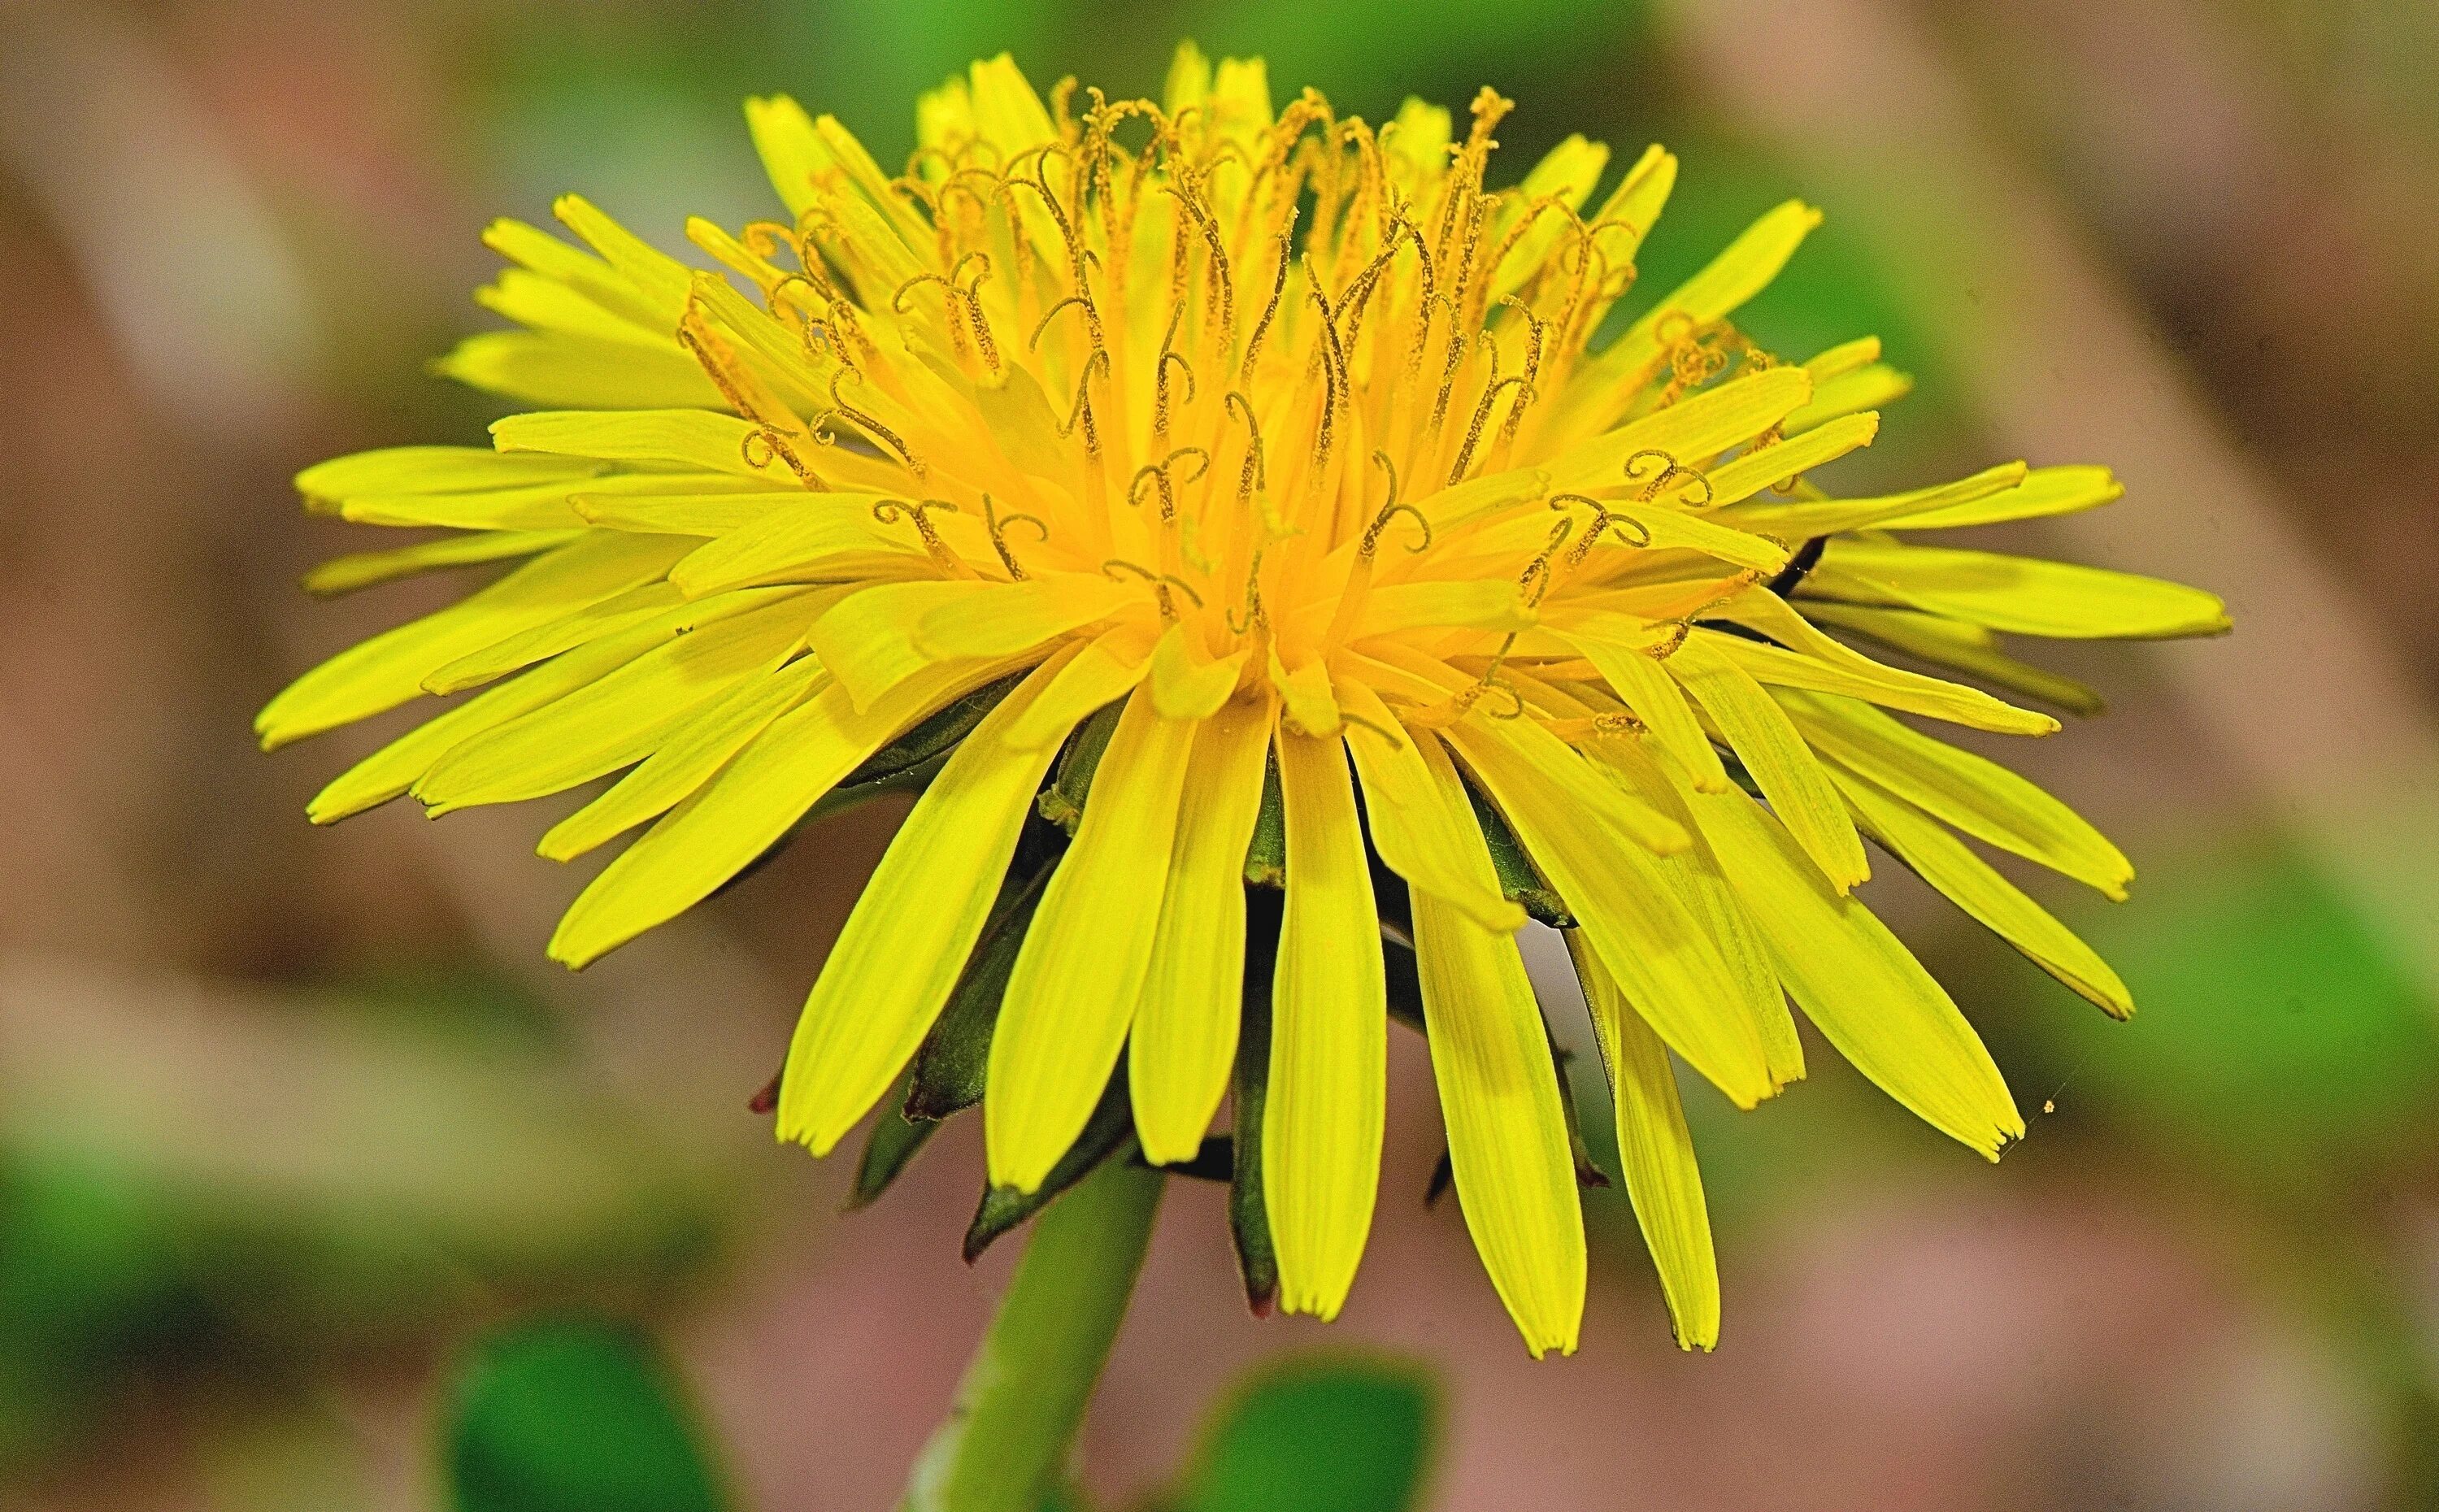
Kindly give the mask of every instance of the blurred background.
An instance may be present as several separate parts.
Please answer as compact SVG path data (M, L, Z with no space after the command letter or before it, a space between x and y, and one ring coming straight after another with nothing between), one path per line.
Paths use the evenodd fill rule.
M1743 324L1783 353L1877 331L1920 384L1839 486L1940 481L2003 457L2114 464L2130 491L2112 510L2023 530L2018 544L2208 584L2231 598L2237 634L2199 646L2070 648L2049 660L2106 692L2109 715L2008 755L2114 833L2143 872L2128 905L2041 893L2121 967L2142 1008L2118 1026L1893 876L1871 895L1952 987L2007 1070L2033 1133L1994 1170L1914 1123L1816 1046L1813 1079L1753 1115L1688 1092L1720 1235L1728 1325L1716 1356L1679 1356L1621 1193L1591 1192L1594 1289L1578 1358L1527 1361L1449 1208L1421 1201L1441 1139L1419 1045L1395 1039L1389 1158L1371 1254L1341 1325L1250 1319L1233 1272L1220 1188L1175 1182L1136 1306L1084 1434L1084 1485L1118 1505L1165 1485L1210 1399L1256 1359L1322 1344L1392 1351L1436 1377L1443 1424L1430 1503L1472 1507L2345 1509L2439 1505L2439 14L2428 0L1311 0L1260 8L1198 0L0 0L0 1507L352 1512L447 1505L439 1420L471 1340L532 1315L601 1314L661 1339L729 1504L768 1510L886 1507L948 1396L1019 1246L957 1258L981 1174L974 1119L954 1123L876 1208L841 1217L849 1170L778 1148L746 1103L777 1063L801 993L900 809L860 809L723 898L578 977L541 954L580 877L534 859L531 806L425 822L406 804L315 831L304 800L395 723L258 755L252 712L321 656L461 591L441 579L316 605L294 588L302 569L364 541L299 511L288 476L331 453L419 440L476 441L497 407L422 370L482 316L483 223L578 189L673 251L688 212L734 224L769 212L739 100L780 90L839 115L888 162L912 148L912 97L974 57L1011 47L1030 76L1155 95L1174 41L1266 57L1282 97L1309 81L1374 120L1412 92L1459 106L1485 81L1522 101L1501 134L1508 181L1568 132L1677 150L1685 173L1643 261L1643 291L1665 291L1761 208L1801 192L1829 222Z

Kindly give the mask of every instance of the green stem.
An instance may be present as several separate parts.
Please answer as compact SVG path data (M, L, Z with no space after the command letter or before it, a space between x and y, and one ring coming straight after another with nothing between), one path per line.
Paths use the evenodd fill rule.
M917 1462L900 1512L1034 1512L1059 1483L1082 1416L1124 1316L1147 1247L1165 1176L1121 1152L1045 1209L997 1312L961 1382L952 1408Z

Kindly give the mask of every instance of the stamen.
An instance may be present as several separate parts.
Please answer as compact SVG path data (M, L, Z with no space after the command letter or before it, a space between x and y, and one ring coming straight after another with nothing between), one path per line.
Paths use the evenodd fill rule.
M1176 513L1174 485L1178 480L1188 484L1198 481L1207 472L1210 460L1209 453L1201 447L1188 446L1177 449L1160 460L1139 468L1130 485L1129 503L1140 508L1145 484L1148 481L1155 486L1161 500L1160 519L1165 523L1174 520ZM1172 470L1179 459L1190 456L1196 459L1196 471L1192 476L1179 480L1172 478Z
M1344 352L1339 346L1335 313L1322 290L1309 255L1305 260L1310 296L1320 311L1323 340L1317 348L1325 369L1326 383L1325 407L1314 443L1314 472L1318 476L1326 467L1334 437L1336 417L1346 391Z
M1549 507L1563 513L1570 503L1578 503L1590 507L1595 514L1593 523L1567 554L1566 564L1571 567L1578 565L1588 557L1603 533L1612 526L1630 533L1628 540L1629 546L1637 549L1647 547L1652 540L1648 528L1630 517L1614 514L1608 510L1604 502L1580 493L1562 493L1552 496Z
M1427 345L1435 293L1435 274L1432 256L1417 226L1400 213L1396 219L1391 234L1393 242L1400 231L1413 243L1417 255L1419 292L1415 316L1415 328L1405 371L1411 376L1420 371Z
M1714 496L1709 478L1700 470L1679 463L1671 453L1658 449L1646 449L1629 455L1624 466L1624 475L1629 483L1641 481L1638 465L1648 459L1656 459L1662 465L1642 487L1639 502L1652 503L1672 480L1688 477L1701 491L1699 500L1688 497L1679 501L1698 509L1709 506Z
M1293 225L1296 218L1296 207L1291 207L1287 225L1277 236L1273 284L1271 294L1250 339L1239 365L1239 385L1249 384L1265 338L1280 305L1291 250Z
M978 264L970 279L957 287L979 352L990 371L995 374L1000 370L1001 361L995 339L978 294L980 284L990 274L991 262L988 253L976 251L966 255L957 261L951 274L952 283L964 273L969 264Z
M1570 515L1562 517L1553 527L1543 550L1528 562L1519 578L1519 588L1527 608L1538 608L1553 581L1551 562L1558 548L1566 543L1574 528L1574 518Z
M786 436L777 427L765 424L745 435L740 443L740 454L749 467L758 470L768 467L774 458L784 462L808 489L827 491L828 484L806 464ZM757 456L757 442L762 446Z
M1223 407L1231 414L1240 415L1249 431L1248 448L1240 472L1237 493L1237 503L1240 507L1248 504L1256 492L1267 486L1262 437L1250 402L1240 391L1231 390L1223 400Z
M1487 695L1494 691L1505 693L1511 705L1505 712L1493 712L1491 718L1506 720L1521 718L1526 711L1524 701L1516 688L1502 676L1502 667L1518 636L1512 632L1504 638L1479 680L1439 703L1406 716L1402 721L1410 727L1434 729L1447 727L1463 719Z
M1457 375L1463 362L1469 341L1460 322L1460 312L1454 297L1445 297L1441 301L1450 311L1451 326L1443 375L1429 423L1430 430L1435 436L1443 426Z
M1039 542L1046 543L1049 534L1046 525L1038 517L1028 513L1017 513L1005 516L999 515L992 496L987 492L982 495L986 515L986 526L992 545L1014 581L1027 580L1027 575L1016 559L1006 538L1006 527L1019 524L1029 524L1035 527Z
M1223 241L1218 224L1200 201L1196 180L1189 169L1181 172L1178 184L1163 186L1162 192L1177 200L1203 239L1209 256L1211 272L1205 294L1205 319L1216 317L1217 329L1232 333L1234 325L1233 281Z
M1092 301L1080 293L1068 295L1050 306L1037 324L1027 343L1027 350L1038 354L1041 341L1051 322L1067 308L1078 308L1086 312L1088 320L1088 336L1093 314Z
M1723 321L1705 326L1698 325L1687 311L1671 310L1655 324L1654 334L1667 353L1672 377L1656 404L1660 409L1672 405L1687 392L1723 372L1730 362L1729 346L1739 339L1733 327ZM1672 327L1679 334L1670 336Z
M892 299L893 312L902 315L907 314L906 298L915 289L926 283L936 283L943 290L943 324L947 326L954 356L962 360L966 354L965 334L956 318L960 292L948 276L935 272L923 272L910 276L899 285Z
M1151 432L1154 438L1165 438L1168 428L1171 407L1168 365L1173 359L1185 375L1185 403L1192 404L1197 391L1197 384L1191 364L1174 350L1174 340L1184 314L1183 302L1172 303L1172 314L1165 331L1155 367L1155 401Z
M1393 461L1385 451L1376 449L1371 459L1386 472L1388 489L1386 501L1361 537L1358 556L1367 560L1376 555L1380 540L1391 520L1402 514L1414 518L1421 531L1421 541L1409 548L1411 553L1419 554L1430 549L1433 537L1430 520L1413 505L1400 503L1398 499L1398 481Z
M1522 388L1525 382L1521 376L1512 375L1503 378L1496 378L1486 387L1472 417L1467 435L1449 474L1446 484L1453 486L1462 480L1471 462L1473 454L1486 429L1491 409L1502 391L1512 386ZM1522 394L1511 406L1511 413L1520 409L1524 400Z
M1111 559L1102 564L1104 575L1116 578L1120 569L1133 573L1151 586L1161 616L1165 622L1175 623L1179 617L1172 596L1174 592L1183 591L1198 609L1203 607L1203 600L1191 584L1173 575L1156 573L1126 559Z
M1698 605L1666 623L1670 630L1669 639L1664 644L1646 649L1646 653L1664 660L1680 649L1688 636L1695 621L1714 609L1735 598L1761 581L1761 574L1747 568L1740 571L1728 580L1724 588Z
M1248 572L1243 612L1232 608L1226 614L1226 621L1232 632L1241 636L1249 633L1255 628L1268 629L1269 623L1260 589L1260 577L1263 558L1267 545L1257 547L1253 554Z
M859 384L863 382L863 374L854 366L845 366L831 376L828 390L834 412L867 432L893 451L904 466L919 480L928 476L928 468L913 454L900 436L879 418L850 405L841 399L839 391L842 381L850 380Z
M1485 273L1491 284L1495 285L1501 266L1542 215L1555 208L1572 216L1573 210L1562 195L1551 194L1538 197L1530 202L1526 209L1497 245L1485 265Z
M1090 400L1090 387L1096 369L1107 381L1111 361L1106 349L1095 348L1084 364L1080 373L1074 405L1066 420L1057 426L1057 432L1062 438L1074 434L1080 421L1087 455L1097 458L1099 452L1097 430Z
M1398 245L1394 235L1363 268L1347 287L1342 297L1340 315L1348 325L1340 337L1344 347L1350 352L1354 350L1357 336L1360 332L1363 313L1378 283L1396 255Z
M916 502L891 498L878 501L871 507L872 518L885 525L910 518L927 551L940 565L953 572L965 572L965 563L947 546L927 515L935 509L952 513L961 512L953 502L930 498Z
M1503 306L1515 309L1527 324L1529 331L1526 360L1522 377L1522 388L1504 420L1497 445L1498 453L1503 454L1513 444L1524 414L1539 399L1537 384L1545 349L1548 323L1535 311L1527 302L1513 295L1506 295L1500 302Z
M780 458L809 489L828 488L795 451L785 429L767 418L748 391L754 381L732 348L712 330L691 300L675 331L676 338L694 357L723 398L739 416L757 424L740 441L740 455L757 471Z

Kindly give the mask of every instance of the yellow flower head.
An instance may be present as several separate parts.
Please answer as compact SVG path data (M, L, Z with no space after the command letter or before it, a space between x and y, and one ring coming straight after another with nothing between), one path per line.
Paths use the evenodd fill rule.
M1464 122L1416 100L1376 127L1307 92L1276 109L1259 62L1209 62L1185 47L1158 103L1059 86L1047 106L1005 56L922 98L916 155L893 177L836 121L773 98L747 111L787 220L686 233L724 273L690 271L573 197L557 213L586 248L503 221L486 239L510 263L483 301L524 329L473 337L442 365L474 385L549 408L495 424L492 450L410 446L326 462L298 480L314 508L451 535L329 564L312 585L331 592L449 563L521 563L459 603L354 648L298 680L261 714L266 745L353 721L425 694L460 696L313 800L323 823L411 792L436 812L617 779L542 840L562 861L647 826L566 913L550 952L578 967L702 900L828 804L890 785L922 790L813 988L783 1071L779 1132L827 1153L910 1067L971 1051L964 1096L917 1066L916 1109L935 1115L981 1094L991 1181L1006 1197L1051 1189L1130 1133L1152 1163L1194 1162L1236 1075L1237 1216L1288 1309L1334 1315L1353 1280L1376 1200L1390 1010L1426 1028L1459 1201L1491 1277L1535 1352L1576 1345L1586 1256L1562 1079L1515 937L1530 911L1565 928L1610 1075L1624 1177L1687 1345L1716 1338L1717 1272L1669 1052L1746 1108L1803 1074L1789 996L1826 1041L1914 1112L1991 1157L2023 1128L1999 1073L1948 995L1851 893L1873 841L2102 1008L2131 1011L2109 967L1968 848L1960 832L2121 897L2131 869L2102 836L2032 784L1891 715L2038 736L2057 723L1974 686L1883 664L1864 645L2070 709L2091 696L2003 652L1996 634L2166 637L2225 628L2211 596L2150 579L1916 542L1919 532L2070 511L2117 496L2104 469L2007 465L1912 493L1830 499L1804 474L1866 443L1904 382L1866 339L1793 362L1729 325L1819 220L1790 202L1599 345L1678 168L1654 147L1596 200L1608 150L1574 136L1505 189L1487 171L1506 101L1486 89Z

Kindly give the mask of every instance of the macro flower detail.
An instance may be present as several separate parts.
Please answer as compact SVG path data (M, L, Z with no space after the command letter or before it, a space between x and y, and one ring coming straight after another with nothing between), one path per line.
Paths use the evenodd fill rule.
M2132 1011L2110 967L1967 844L1978 840L2122 898L2132 870L2110 842L2034 784L1900 718L2036 737L2058 721L2001 695L2091 713L2088 690L2013 658L1999 637L2165 637L2225 630L2211 595L2126 574L1922 542L1927 532L2083 510L2120 493L2103 468L2004 466L1901 494L1832 498L1806 474L1870 442L1905 382L1868 338L1794 361L1732 324L1820 219L1796 202L1771 210L1694 277L1613 323L1678 164L1653 147L1598 197L1608 150L1573 136L1504 190L1487 187L1505 99L1485 89L1463 122L1416 100L1376 127L1307 92L1276 109L1259 62L1211 62L1185 47L1156 104L1061 83L1046 104L1005 56L920 99L917 151L893 177L840 124L776 98L747 112L786 220L685 231L715 272L681 264L574 197L557 214L581 245L510 221L486 236L508 264L482 301L520 328L469 339L442 369L524 404L481 448L407 446L324 462L298 478L311 508L445 535L327 564L308 585L334 593L442 566L513 563L491 584L307 672L260 715L274 746L436 695L450 701L312 800L317 824L411 794L435 813L610 783L542 837L541 854L566 862L640 830L567 910L549 952L577 968L703 901L810 818L873 791L920 792L811 989L778 1084L778 1133L826 1155L894 1091L915 1130L979 1102L994 1200L1041 1199L1129 1140L1153 1165L1227 1168L1250 1285L1290 1310L1334 1316L1354 1281L1377 1198L1391 1016L1426 1033L1457 1200L1489 1275L1533 1352L1576 1347L1587 1269L1573 1107L1516 935L1531 916L1563 927L1609 1076L1622 1174L1684 1345L1717 1339L1717 1268L1673 1060L1748 1109L1805 1074L1791 1001L1829 1045L1929 1124L1991 1158L2024 1129L2001 1075L1949 996L1856 897L1876 845L2108 1013Z

